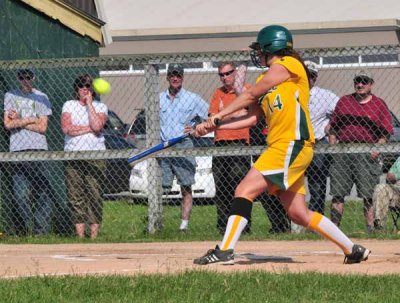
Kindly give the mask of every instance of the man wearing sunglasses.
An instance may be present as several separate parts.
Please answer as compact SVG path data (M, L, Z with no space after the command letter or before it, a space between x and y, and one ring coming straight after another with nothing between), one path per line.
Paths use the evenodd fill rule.
M380 98L372 94L372 88L374 84L374 79L363 70L355 76L353 80L355 92L340 98L330 120L330 133L329 138L330 144L347 143L356 143L385 144L393 132L392 119L386 103ZM375 186L379 183L379 178L382 172L379 162L379 153L372 150L367 150L362 154L349 153L343 154L336 154L332 155L333 160L331 168L331 193L332 197L331 219L335 224L340 225L341 220L344 208L344 197L350 194L353 184L356 184L358 195L363 198L364 204L364 213L366 220L368 233L374 232L374 218L372 204L372 199Z
M212 169L215 182L216 190L215 202L217 209L217 228L223 234L225 231L231 207L231 203L236 187L246 174L251 165L251 158L248 156L225 156L223 157L213 157ZM248 89L250 85L244 83L245 78L246 66L239 66L238 71L235 62L223 62L218 65L218 75L222 85L214 91L210 102L209 115L215 115L230 104L243 90ZM214 134L214 140L215 146L245 146L250 144L249 126L238 130L216 130ZM247 114L247 110L243 109L232 114L231 118L238 118ZM250 222L249 222L245 231L250 231Z
M4 124L6 129L10 131L10 152L32 152L44 150L48 150L47 140L45 135L48 125L48 118L52 113L51 104L46 94L34 88L33 85L35 78L34 72L30 69L21 69L17 71L17 78L21 88L6 93L4 100ZM13 204L12 208L16 212L14 217L19 219L14 223L16 229L9 232L23 235L31 232L36 235L46 234L50 231L52 211L51 188L49 183L48 172L45 163L40 161L29 162L21 161L12 164L12 176Z

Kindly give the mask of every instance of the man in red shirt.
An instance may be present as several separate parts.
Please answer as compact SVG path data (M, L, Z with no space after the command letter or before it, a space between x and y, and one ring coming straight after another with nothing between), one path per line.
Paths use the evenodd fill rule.
M393 131L391 116L388 107L384 101L371 93L374 82L373 78L363 71L353 78L355 93L341 97L337 104L330 121L330 129L329 144L348 143L370 143L385 144L388 140ZM367 225L367 230L370 234L374 229L374 221L372 205L372 199L374 188L379 182L379 178L382 173L381 168L378 161L379 153L374 151L366 150L366 153L358 154L354 153L338 154L334 154L331 169L331 195L333 195L331 213L331 220L339 226L341 221L344 208L344 197L350 194L351 189L354 183L356 184L358 195L364 199L364 213Z

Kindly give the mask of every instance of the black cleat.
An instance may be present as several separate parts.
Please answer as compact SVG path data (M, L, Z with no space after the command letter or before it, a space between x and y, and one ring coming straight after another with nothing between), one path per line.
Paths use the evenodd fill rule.
M219 246L217 245L215 249L211 249L203 256L194 260L194 264L203 265L205 265L220 262L225 265L233 265L234 263L234 256L233 249L229 249L225 251L220 250Z
M352 253L348 255L345 256L344 260L344 264L348 264L361 263L359 262L364 261L368 260L368 256L370 255L371 251L364 247L360 245L355 244L352 249Z

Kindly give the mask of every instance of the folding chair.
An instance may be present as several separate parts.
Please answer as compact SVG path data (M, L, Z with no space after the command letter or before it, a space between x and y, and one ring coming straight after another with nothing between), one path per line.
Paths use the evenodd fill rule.
M400 207L396 206L393 207L391 206L390 205L389 210L390 211L393 221L393 231L397 230L398 231L400 230L397 222L400 218Z

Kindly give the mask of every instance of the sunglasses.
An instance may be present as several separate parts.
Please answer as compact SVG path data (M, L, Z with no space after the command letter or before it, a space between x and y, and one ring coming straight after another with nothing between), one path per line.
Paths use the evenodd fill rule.
M234 72L235 72L235 69L231 70L227 72L223 73L218 73L218 74L220 77L229 76Z
M19 76L18 79L22 81L25 80L31 80L33 79L29 76Z
M172 77L176 76L175 77L181 78L184 76L178 72L174 71L175 72L171 72L167 74L168 77Z
M366 85L372 83L371 79L367 77L357 77L353 80L354 84L354 85L361 84Z
M89 84L84 84L80 83L79 85L78 83L78 88L87 88L87 89L91 88L91 85Z

